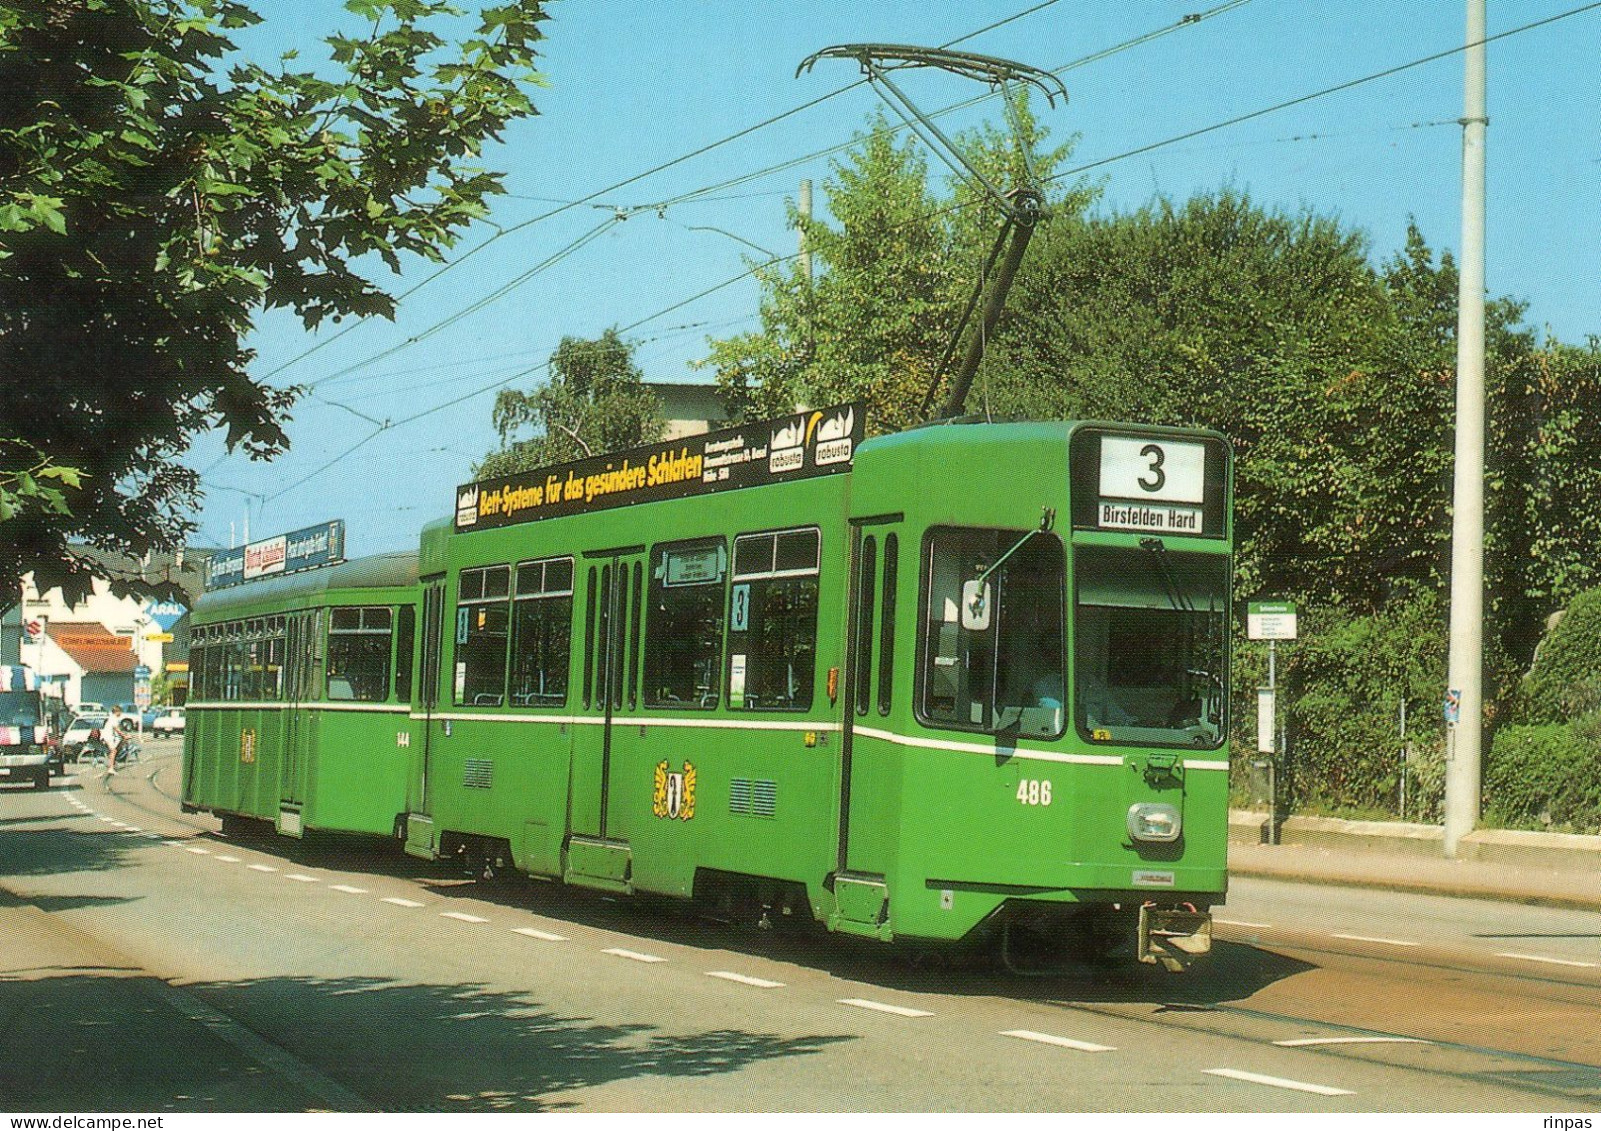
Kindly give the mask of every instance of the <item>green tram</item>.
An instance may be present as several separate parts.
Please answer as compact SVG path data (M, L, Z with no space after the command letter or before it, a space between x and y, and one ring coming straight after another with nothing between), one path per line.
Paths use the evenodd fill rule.
M688 898L759 916L811 917L840 933L923 944L998 941L1011 956L1032 955L1041 941L1094 955L1137 947L1140 959L1176 967L1210 947L1210 909L1226 895L1228 636L1232 538L1230 448L1217 433L1094 423L949 423L863 440L861 406L838 407L459 488L456 515L424 530L420 549L421 627L405 826L406 850L611 891ZM308 702L307 718L330 732L358 721ZM375 732L368 760L391 756L394 739ZM206 787L246 792L225 772ZM398 588L381 602L398 612L407 591ZM367 600L346 587L338 601Z
M407 797L418 597L416 552L378 556L255 580L204 594L193 612L190 655L191 678L183 761L182 802L185 811L208 811L222 817L225 829L246 820L270 821L282 834L298 837L317 830L396 836L411 805Z

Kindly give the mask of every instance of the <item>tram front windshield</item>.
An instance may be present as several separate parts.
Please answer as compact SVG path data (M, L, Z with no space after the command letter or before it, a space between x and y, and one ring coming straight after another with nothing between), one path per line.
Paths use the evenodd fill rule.
M1075 557L1075 717L1081 734L1091 741L1216 748L1225 737L1225 654L1228 559L1224 555L1168 552L1159 539L1148 539L1141 548L1079 547Z

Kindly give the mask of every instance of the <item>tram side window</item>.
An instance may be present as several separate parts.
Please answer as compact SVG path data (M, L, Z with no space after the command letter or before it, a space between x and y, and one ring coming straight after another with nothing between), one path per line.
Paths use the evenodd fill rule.
M244 643L242 639L243 624L235 622L228 625L223 651L222 675L223 699L236 702L242 698L242 689L244 658Z
M198 701L208 697L204 684L204 671L206 648L206 640L205 629L196 627L191 632L188 661L189 665L189 680L188 699Z
M722 627L727 569L727 549L722 539L654 547L651 566L650 596L645 653L645 702L651 706L712 709L720 699Z
M1064 632L1065 560L1062 544L1054 535L1026 531L940 529L929 532L926 559L924 625L918 713L924 722L959 729L998 731L1014 728L1027 737L1058 737L1065 731L1065 636Z
M573 559L566 558L520 564L517 570L512 627L510 699L513 706L560 706L567 702L571 648L573 601Z
M735 540L729 615L729 706L751 710L806 710L812 705L816 659L820 533L816 528L741 536Z
M454 698L457 705L500 706L504 700L506 682L509 618L510 566L501 565L461 571L460 577L456 630Z
M271 701L281 701L284 696L285 617L279 616L269 619L266 630L269 634L264 643L264 664L261 685L261 698Z
M388 606L333 608L329 632L327 654L327 699L337 701L380 702L388 699L390 682L392 611Z

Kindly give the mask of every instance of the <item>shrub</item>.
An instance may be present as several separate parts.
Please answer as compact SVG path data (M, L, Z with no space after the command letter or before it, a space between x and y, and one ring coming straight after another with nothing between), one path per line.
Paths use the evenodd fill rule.
M1601 589L1592 589L1576 597L1560 621L1544 638L1537 652L1534 665L1523 685L1522 715L1529 723L1561 723L1601 709Z
M1485 823L1505 827L1590 832L1601 829L1601 729L1601 714L1592 714L1572 724L1547 723L1503 728L1494 738L1483 776Z

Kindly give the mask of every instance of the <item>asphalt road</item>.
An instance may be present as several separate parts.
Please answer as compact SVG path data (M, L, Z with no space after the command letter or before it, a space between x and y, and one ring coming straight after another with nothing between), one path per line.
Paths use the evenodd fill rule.
M1594 915L1239 879L1212 959L1180 976L1142 967L1029 979L989 969L923 969L881 949L823 935L737 928L541 883L486 888L416 861L361 845L222 839L215 820L177 812L177 743L152 740L145 759L107 784L86 775L45 792L0 792L0 1110L46 1112L201 1110L514 1111L1256 1111L1287 1112L1590 1111L1601 1106L1601 958Z

